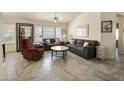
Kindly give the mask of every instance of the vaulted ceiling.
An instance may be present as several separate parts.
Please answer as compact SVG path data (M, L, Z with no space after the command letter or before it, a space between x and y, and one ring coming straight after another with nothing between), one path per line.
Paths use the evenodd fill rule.
M4 18L17 19L21 20L19 19L28 20L35 20L49 22L53 22L53 20L55 16L55 12L2 12L2 17ZM59 23L68 23L75 19L80 13L81 15L81 12L58 12L57 11L56 16L60 18Z

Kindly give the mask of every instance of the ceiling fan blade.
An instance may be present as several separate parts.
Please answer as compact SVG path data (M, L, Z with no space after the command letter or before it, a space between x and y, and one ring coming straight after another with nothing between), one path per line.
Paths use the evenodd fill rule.
M63 17L59 17L59 14L58 16L55 12L52 16L52 14L46 17L46 19L53 20L56 24L57 20L58 22L61 21L59 22L63 21L64 18Z
M63 17L58 17L59 20L63 20Z

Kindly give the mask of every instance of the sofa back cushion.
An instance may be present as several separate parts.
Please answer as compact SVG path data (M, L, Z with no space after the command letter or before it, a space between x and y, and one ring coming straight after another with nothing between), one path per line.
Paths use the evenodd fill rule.
M42 42L47 42L49 39L49 43L52 43L53 44L57 41L60 41L59 38L47 38L42 40L44 41ZM57 39L58 40L56 40L56 39Z
M46 42L47 39L43 39L43 42Z
M50 39L46 39L46 43L49 44L50 44Z
M51 43L53 43L51 44L55 43L55 39L54 38L52 39L51 37L50 42Z
M77 39L72 39L73 44L76 45Z
M96 41L87 41L89 42L89 46L95 46L95 47L99 45L100 44Z
M91 46L95 46L95 47L99 45L99 42L95 40L91 40L79 39L72 39L75 40L77 46L77 43L79 47L81 42L78 41L82 41L82 47L86 41L87 43L88 41L88 45Z

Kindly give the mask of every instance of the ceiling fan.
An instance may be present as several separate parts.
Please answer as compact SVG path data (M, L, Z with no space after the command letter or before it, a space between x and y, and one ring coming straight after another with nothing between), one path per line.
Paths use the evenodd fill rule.
M63 20L63 18L62 17L58 17L56 12L55 12L53 20L54 23L58 23L58 22Z

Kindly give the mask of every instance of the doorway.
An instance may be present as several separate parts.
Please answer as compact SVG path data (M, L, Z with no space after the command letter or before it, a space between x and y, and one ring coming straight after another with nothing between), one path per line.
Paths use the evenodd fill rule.
M115 35L116 33L115 37L116 35L116 58L118 58L119 54L119 48L118 50L119 46L119 23L117 23L116 26L116 30Z
M116 48L118 48L118 44L119 36L119 23L117 23L116 26Z

